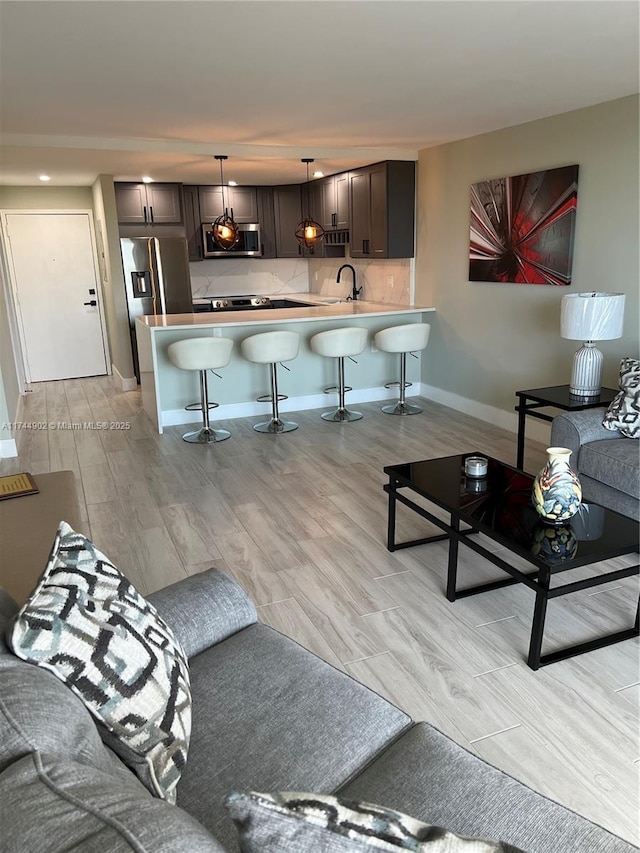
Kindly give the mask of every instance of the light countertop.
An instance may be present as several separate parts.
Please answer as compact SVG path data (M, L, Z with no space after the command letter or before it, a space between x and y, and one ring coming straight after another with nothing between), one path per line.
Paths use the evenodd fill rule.
M233 311L207 312L193 314L147 315L137 319L152 330L167 328L175 329L208 326L237 326L312 321L334 318L352 318L435 312L435 307L396 305L363 300L334 302L333 298L314 294L287 293L275 295L271 298L290 298L296 301L309 301L308 307L288 308L275 308Z

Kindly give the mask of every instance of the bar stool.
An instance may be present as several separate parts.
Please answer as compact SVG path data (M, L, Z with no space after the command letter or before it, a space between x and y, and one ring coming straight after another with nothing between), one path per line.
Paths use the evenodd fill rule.
M218 368L224 367L229 363L234 341L226 338L207 337L186 339L168 345L167 353L170 360L177 368L184 370L199 371L201 399L199 407L202 411L203 425L201 429L186 433L182 437L184 441L191 443L210 444L222 441L230 437L230 433L226 430L210 428L209 410L217 407L219 403L210 403L208 395L207 370L214 372ZM194 403L185 408L190 411L194 408Z
M325 357L338 358L338 386L325 389L325 393L337 390L339 397L339 406L335 411L322 413L321 417L325 420L336 422L348 422L358 420L364 416L360 413L346 409L345 404L345 392L353 389L345 385L344 370L344 358L361 354L367 344L368 330L360 327L345 327L322 332L312 336L309 343L313 352Z
M241 344L241 350L244 357L251 362L270 364L271 393L257 398L258 402L270 401L272 405L272 416L270 420L256 424L253 428L256 432L277 434L292 431L298 428L298 423L280 420L278 402L287 399L287 395L278 394L277 375L277 364L296 358L299 346L299 333L289 331L273 331L254 335L243 340Z
M416 351L424 349L427 345L430 333L430 324L417 323L392 327L379 331L374 337L374 344L378 350L391 353L400 353L400 381L387 383L385 387L400 386L399 399L397 403L382 407L383 413L398 415L407 415L421 413L422 409L405 401L405 389L413 384L406 381L406 356L409 351L412 355Z

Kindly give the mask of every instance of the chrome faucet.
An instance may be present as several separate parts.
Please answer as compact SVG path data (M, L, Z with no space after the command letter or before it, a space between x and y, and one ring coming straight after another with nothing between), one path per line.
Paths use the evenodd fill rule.
M362 287L358 288L356 286L356 273L355 269L352 265L348 264L344 264L338 270L336 282L340 284L341 278L341 274L344 269L347 268L351 270L353 278L352 295L347 298L348 302L350 300L356 301L358 299L358 295L362 292Z

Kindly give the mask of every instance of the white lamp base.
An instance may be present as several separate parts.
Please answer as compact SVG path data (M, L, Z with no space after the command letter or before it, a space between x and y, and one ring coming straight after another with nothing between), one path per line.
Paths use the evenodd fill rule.
M599 396L601 389L601 381L603 361L603 355L592 342L585 342L581 348L575 352L570 388L570 394L585 397Z

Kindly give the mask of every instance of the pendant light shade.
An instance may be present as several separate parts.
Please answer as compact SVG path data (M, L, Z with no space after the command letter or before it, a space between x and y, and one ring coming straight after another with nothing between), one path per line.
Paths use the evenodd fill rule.
M309 164L314 162L313 158L304 158L300 161L306 164L307 192L307 216L296 226L295 235L299 243L307 248L313 248L324 236L324 230L321 225L312 218L310 214L310 194L309 171Z
M215 219L212 225L213 239L217 246L224 250L230 249L239 241L239 231L237 223L233 220L233 209L228 207L225 203L225 193L222 161L228 159L226 155L215 155L215 159L220 162L220 178L222 199L223 213Z

